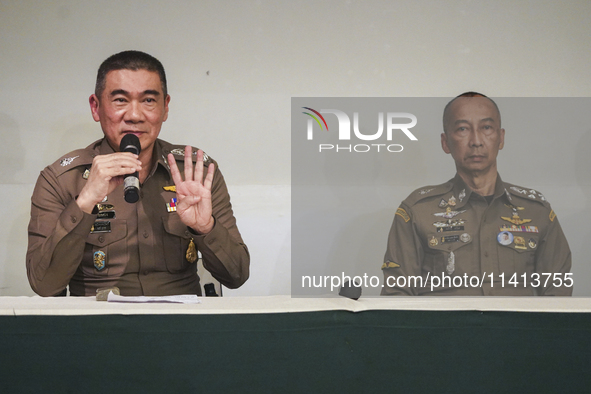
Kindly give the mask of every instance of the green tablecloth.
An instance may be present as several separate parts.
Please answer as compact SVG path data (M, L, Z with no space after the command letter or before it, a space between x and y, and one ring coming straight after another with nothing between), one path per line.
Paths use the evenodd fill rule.
M50 315L0 316L0 392L63 393L195 393L199 392L228 393L350 393L355 392L482 393L567 392L582 393L591 391L591 313L403 310L369 310L361 312L327 310L309 312L228 314Z

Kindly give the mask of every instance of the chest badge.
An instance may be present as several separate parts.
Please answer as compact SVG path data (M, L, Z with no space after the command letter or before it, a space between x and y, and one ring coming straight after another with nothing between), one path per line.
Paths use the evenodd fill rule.
M462 213L466 212L466 210L458 211L452 211L450 206L449 205L446 209L446 211L442 213L434 213L433 215L440 217L447 218L445 219L450 219Z
M106 256L106 254L102 251L98 251L94 253L93 258L94 265L97 270L100 271L105 268Z
M163 190L168 191L175 192L176 194L176 186L174 185L172 186L165 186L164 185Z
M453 251L449 254L446 268L446 272L449 274L447 275L452 275L455 270L455 255Z
M514 236L515 248L518 249L527 250L526 243L525 239L524 238L520 236L516 236L515 238Z
M523 224L528 223L532 221L532 219L521 219L518 214L517 211L514 211L512 216L511 218L507 217L502 217L500 218L511 223L518 226Z
M498 243L505 246L509 245L514 242L513 241L513 234L507 231L502 231L497 235L497 239Z
M96 206L99 212L110 210L113 210L114 208L115 207L111 204L104 204L100 203L96 205Z
M519 216L518 211L523 210L524 210L524 207L515 206L511 204L510 205L506 204L505 205L513 210L513 214L511 218L507 217L502 217L500 218L511 223L518 226L532 221L532 219L521 219Z
M176 198L172 198L170 203L166 203L167 209L167 210L169 213L174 212L176 212L176 206L177 200Z
M461 203L466 196L466 193L464 188L460 193L459 196L459 200Z
M455 207L457 204L456 198L452 195L447 202L446 200L442 198L438 205L441 208L451 207Z
M186 259L191 263L195 263L196 260L197 262L197 251L193 239L191 239L186 252Z

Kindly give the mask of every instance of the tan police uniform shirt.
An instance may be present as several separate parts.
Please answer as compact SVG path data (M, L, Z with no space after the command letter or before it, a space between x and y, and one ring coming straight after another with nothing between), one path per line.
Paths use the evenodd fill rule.
M101 154L109 154L114 152L106 140L102 139L85 148L71 152L43 170L39 177L32 196L31 217L28 229L29 239L26 261L29 282L36 293L46 296L58 294L69 285L70 294L93 296L99 287L118 286L122 295L154 295L201 294L195 263L187 261L186 253L191 241L202 254L204 266L217 279L228 288L236 288L245 282L249 275L249 254L236 225L226 184L216 162L212 188L212 208L215 225L208 235L195 235L180 219L176 212L166 207L177 194L169 188L174 185L167 161L167 153L173 153L184 180L184 146L170 144L158 139L154 148L155 166L141 187L140 200L133 205L124 200L123 184L119 186L90 214L84 213L74 201L84 186L94 157ZM207 157L204 166L214 161ZM194 163L197 149L193 148Z
M424 187L413 192L397 209L389 235L387 251L382 267L385 281L382 295L499 295L507 296L558 295L571 295L574 281L571 272L571 252L556 215L542 194L534 190L506 183L498 175L493 198L490 203L467 186L457 173L455 178L441 185Z

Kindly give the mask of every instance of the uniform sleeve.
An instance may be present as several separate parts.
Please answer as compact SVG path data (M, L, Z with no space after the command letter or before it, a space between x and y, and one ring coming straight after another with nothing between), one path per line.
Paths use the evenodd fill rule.
M82 259L86 239L95 220L95 215L87 214L81 211L73 197L63 190L51 168L47 168L39 175L31 200L31 216L28 228L28 246L26 258L27 274L30 285L35 292L42 296L53 296L63 291L76 271Z
M409 286L409 277L416 277L421 275L421 263L423 260L424 254L420 240L417 234L411 211L404 203L396 211L391 229L388 238L388 242L387 249L382 267L384 278L384 286L381 293L383 295L416 295L416 290Z
M571 252L568 243L560 225L552 210L549 217L552 219L547 232L541 240L536 253L536 259L535 272L540 275L540 280L541 284L538 288L538 295L572 296L573 286L567 287L568 284L573 284L575 278L570 274L571 266ZM548 273L552 274L548 281L547 286L543 286L548 277ZM572 281L566 278L574 279Z
M238 288L248 279L250 260L248 249L244 243L238 230L230 201L230 197L223 177L216 164L212 189L212 211L215 223L211 232L206 235L197 236L195 240L203 258L204 267L221 283L229 288Z

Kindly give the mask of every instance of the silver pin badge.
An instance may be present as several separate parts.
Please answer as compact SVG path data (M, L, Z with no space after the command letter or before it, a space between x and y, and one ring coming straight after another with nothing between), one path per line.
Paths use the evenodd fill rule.
M449 253L448 260L446 268L446 272L450 275L455 271L455 256L453 251Z
M80 156L77 156L73 157L65 158L60 161L60 165L63 167L70 165L75 159L79 157Z

